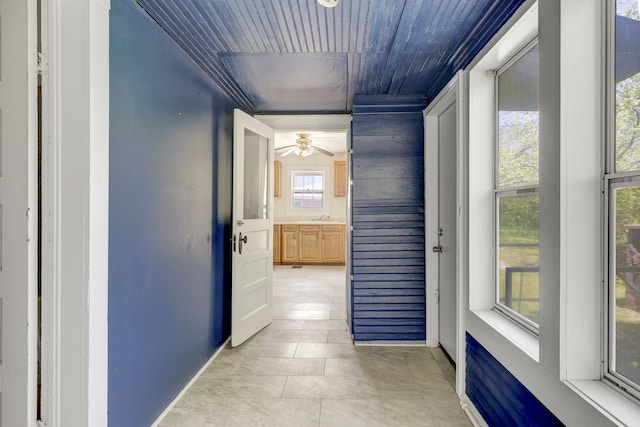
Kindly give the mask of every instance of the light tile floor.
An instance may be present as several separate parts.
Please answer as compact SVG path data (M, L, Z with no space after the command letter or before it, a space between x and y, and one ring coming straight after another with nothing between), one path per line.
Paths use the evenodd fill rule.
M275 266L274 271L274 322L244 344L236 348L226 347L163 420L160 427L269 426L277 427L380 426L472 426L462 409L452 386L456 374L441 350L421 347L397 347L353 346L345 323L345 276L343 267L307 266L295 270L289 266Z

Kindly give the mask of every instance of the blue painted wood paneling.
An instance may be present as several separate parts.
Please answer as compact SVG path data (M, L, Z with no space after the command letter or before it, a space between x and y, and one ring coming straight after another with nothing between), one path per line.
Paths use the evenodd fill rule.
M421 341L425 339L425 296L423 138L422 110L427 102L423 97L358 96L355 101L352 127L353 167L352 248L352 273L354 278L352 289L352 332L356 341Z
M119 0L111 3L110 20L110 115L109 298L108 401L109 425L115 427L137 427L150 425L229 335L230 299L226 285L229 281L228 244L231 207L231 144L233 104L179 46L131 0Z
M246 107L259 112L291 112L295 100L299 111L352 111L354 95L393 95L424 94L432 100L458 70L464 68L525 0L343 0L337 7L329 9L319 6L315 0L137 0L148 12L223 89ZM324 64L341 63L340 71Z
M559 420L495 358L476 340L467 332L466 337L466 393L489 426L564 426Z

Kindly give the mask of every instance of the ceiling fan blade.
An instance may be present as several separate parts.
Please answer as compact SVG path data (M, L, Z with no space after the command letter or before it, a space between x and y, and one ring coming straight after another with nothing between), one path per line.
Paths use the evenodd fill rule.
M334 153L314 145L315 146L309 147L313 150L325 155L330 156L334 156Z
M284 148L289 148L288 150L280 154L280 157L282 157L286 156L290 154L296 150L297 146L291 146L287 147L281 147Z
M292 147L297 147L297 145L287 145L289 146L285 146L274 149L274 151L276 151L288 149Z

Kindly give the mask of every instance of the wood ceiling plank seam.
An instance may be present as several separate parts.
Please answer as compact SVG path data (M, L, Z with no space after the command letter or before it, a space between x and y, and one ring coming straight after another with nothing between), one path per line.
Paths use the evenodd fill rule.
M323 33L322 29L323 27L320 21L321 15L319 8L322 8L326 18L326 8L321 6L317 2L308 2L304 3L309 15L309 19L311 23L311 28L310 28L314 42L315 49L314 49L313 53L324 53L328 52L326 49L326 34ZM310 6L313 4L314 7Z
M370 2L367 0L355 0L358 5L357 13L354 15L352 6L351 20L350 27L353 28L355 20L355 31L352 31L350 36L348 49L350 52L359 53L363 52L365 48L366 32L366 24Z
M393 81L389 92L394 95L401 94L412 94L419 93L411 89L404 89L406 85L405 86L406 81L408 85L416 85L415 79L409 79L409 77L416 68L416 63L420 54L416 52L412 54L407 53L400 56L406 56L412 58L408 61L404 60L403 63L407 65L401 70L399 66L396 70L396 77Z
M340 31L340 37L336 37L336 51L347 53L348 51L348 38L350 33L352 29L351 22L351 12L353 7L353 3L349 3L349 7L345 7L341 8L340 13L340 28L344 28L346 26L347 30Z
M276 6L276 2L272 3L274 11L274 17L278 23L278 27L287 47L285 53L292 53L301 52L299 42L297 43L298 47L296 49L296 43L294 40L294 34L297 40L297 29L291 13L290 13L288 17L285 11L287 8L291 12L291 8L284 7L283 2L287 2L287 5L290 6L286 0L280 0ZM276 9L280 9L277 12ZM280 17L283 19L278 19Z
M230 8L234 11L235 19L234 21L235 25L233 33L236 38L241 38L247 41L247 45L251 45L251 50L234 53L267 53L264 37L260 37L255 34L260 32L260 26L256 23L254 13L249 9L244 1L233 1L234 7Z
M312 34L311 29L311 20L308 8L305 14L302 6L305 0L292 0L297 3L298 10L300 11L299 17L299 21L293 21L296 23L295 28L296 33L305 35L304 36L305 43L302 46L307 49L301 52L303 53L311 53L316 52L315 41Z
M330 11L329 8L322 7L323 10L319 10L319 8L316 8L314 15L316 19L316 23L315 28L317 28L318 39L320 47L320 51L323 53L330 53L329 44L329 15L335 12L333 7Z
M216 3L216 7L209 3L202 2L195 0L194 7L199 8L209 27L215 53L242 51L242 47L237 39L233 37L229 25L233 20L233 15L225 3Z
M368 26L376 29L375 33L368 36L373 46L372 51L381 52L388 52L392 51L400 29L404 14L406 14L405 4L407 4L407 0L403 2L394 2L392 7L377 10L372 17L372 22Z
M335 8L329 15L329 11L326 11L327 17L327 29L326 29L328 37L328 51L331 52L338 53L337 44L337 40L341 39L343 28L341 17L342 10L346 7L343 3L340 8Z
M273 21L270 14L267 13L264 3L260 2L256 2L255 4L258 10L257 14L261 25L260 26L262 29L267 40L271 50L268 51L271 53L283 53L282 46L277 35L279 31L275 31L275 28L278 28L277 21Z
M306 17L305 28L306 32L305 33L307 40L307 44L308 52L311 53L317 52L318 47L316 44L316 38L314 32L314 28L317 28L313 24L313 18L311 10L311 7L309 7L309 0L298 0L298 5L300 6L300 10L304 10L301 14L304 23ZM301 4L300 2L304 2Z
M253 16L247 16L246 10L241 9L244 3L237 1L230 2L226 0L224 0L230 12L230 15L227 19L227 25L229 25L231 36L234 39L239 43L239 49L229 53L258 53L264 51L259 42L254 36L254 31L241 31L251 27L255 24L249 22L249 20L253 20Z
M395 51L404 52L413 36L419 21L420 22L424 22L429 20L429 16L425 12L424 3L420 2L419 4L414 1L407 1L398 22L397 28L394 34L393 41L391 45L391 51Z
M224 20L220 18L215 8L211 7L205 7L204 3L199 2L195 2L194 7L198 8L206 23L208 28L207 34L209 34L211 38L211 43L213 51L217 53L233 50L232 46L226 41L232 39L229 35L228 29L223 24ZM222 30L224 30L225 36L222 35ZM214 19L212 12L216 15Z
M393 78L393 74L389 79L389 83L386 83L384 80L387 73L388 66L388 62L392 52L391 49L387 54L386 60L383 68L383 72L381 74L380 83L379 88L385 88L380 90L384 94L388 94L389 89L391 85L391 82ZM389 46L394 47L396 36L397 36L399 27L402 20L407 2L407 0L405 0L403 5L402 10L392 37L392 41Z
M221 63L221 59L216 55L212 56L210 61L206 61L198 54L202 51L191 44L185 36L179 29L180 25L170 25L175 17L165 12L169 8L164 4L166 0L156 0L160 7L154 14L156 22L185 52L212 80L213 82L229 95L234 98L241 104L246 107L253 108L253 101L246 95L231 76L225 66Z
M193 10L181 1L182 9L179 4L177 8L189 24L190 32L192 37L188 37L191 41L193 36L196 40L196 46L199 57L201 52L215 52L211 47L211 43L209 39L205 39L205 34L209 34L204 26L200 24L207 22L203 18L199 13L197 17ZM181 18L179 22L184 22Z
M285 13L288 13L289 17L288 22L292 25L286 25L293 39L297 40L297 44L298 48L293 52L298 53L308 52L309 50L308 43L304 34L297 30L298 26L299 26L301 21L301 17L292 13L294 9L291 2L293 1L295 2L298 0L282 0L287 2L288 8L284 9Z

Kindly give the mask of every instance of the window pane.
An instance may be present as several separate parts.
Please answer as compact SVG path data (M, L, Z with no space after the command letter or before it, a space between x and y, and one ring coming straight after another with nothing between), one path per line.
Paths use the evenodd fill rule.
M615 190L615 217L616 225L615 234L616 256L615 287L615 333L613 337L615 344L615 359L610 361L615 362L614 370L619 374L640 385L640 187L630 187Z
M292 202L293 208L312 208L314 209L323 208L324 174L321 172L293 172L293 195Z
M511 197L498 197L498 302L537 324L539 320L539 213L538 205L539 198L537 194Z
M269 168L267 148L268 148L268 139L249 130L245 128L244 181L244 219L267 219L268 195L268 176Z
M535 46L498 76L498 188L532 185L537 185L538 181L539 157L539 140L538 73L538 47Z
M617 172L635 171L640 170L640 44L640 22L639 5L637 0L618 0L616 4L616 40L615 65L616 103L615 168Z

